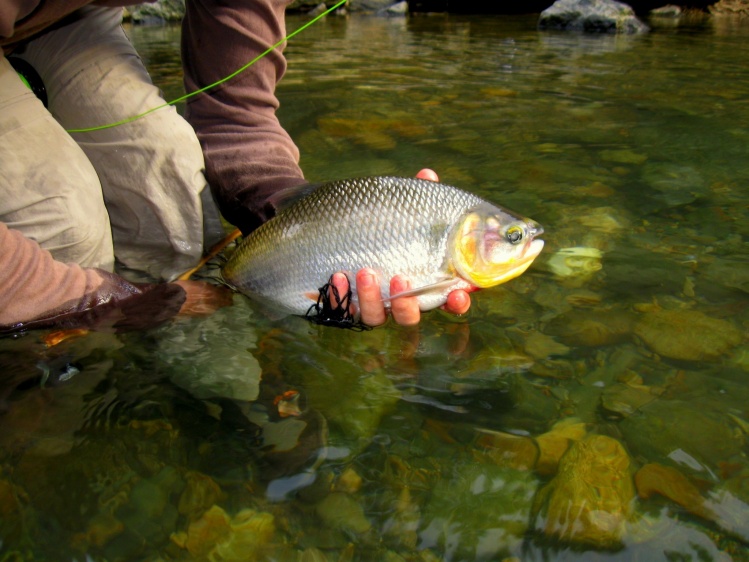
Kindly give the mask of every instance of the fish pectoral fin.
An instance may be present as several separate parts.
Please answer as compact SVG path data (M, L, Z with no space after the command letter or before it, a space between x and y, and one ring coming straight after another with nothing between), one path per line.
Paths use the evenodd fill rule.
M451 277L440 281L430 284L397 293L388 297L383 298L383 302L391 301L395 299L404 297L417 296L430 293L442 291L456 284L461 280L459 278Z

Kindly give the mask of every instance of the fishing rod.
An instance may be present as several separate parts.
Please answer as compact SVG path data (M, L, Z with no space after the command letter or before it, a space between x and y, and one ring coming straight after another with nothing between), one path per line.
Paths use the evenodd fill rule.
M347 0L341 0L294 31L273 45L244 65L228 75L213 83L146 111L137 115L107 124L92 127L82 128L67 129L66 132L71 133L79 133L92 132L112 128L135 121L165 107L171 106L214 88L230 80L243 72L267 55L282 45L286 42L312 25L322 18L345 4Z

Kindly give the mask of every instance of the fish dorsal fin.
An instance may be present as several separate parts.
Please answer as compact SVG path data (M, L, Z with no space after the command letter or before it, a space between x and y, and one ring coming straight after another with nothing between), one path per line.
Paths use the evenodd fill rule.
M431 284L426 285L398 293L389 297L383 298L383 302L388 302L398 298L413 296L417 296L430 293L439 292L455 285L461 281L460 278L454 277L449 277Z
M324 183L307 183L299 185L284 188L278 191L274 194L272 204L275 209L277 214L288 208L301 199L310 194L322 185Z

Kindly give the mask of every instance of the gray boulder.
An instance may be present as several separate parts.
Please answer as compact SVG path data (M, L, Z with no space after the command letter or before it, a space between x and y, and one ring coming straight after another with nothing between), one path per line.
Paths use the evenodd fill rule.
M407 13L407 3L403 2L399 3L395 0L350 0L343 8L352 13L374 13L384 15L392 15L403 12L403 7L399 4L405 4ZM324 4L317 0L294 0L287 6L287 10L293 12L305 12L315 16L315 12L323 11L327 8L335 4L335 0L327 0Z
M350 0L348 4L349 10L353 13L365 12L366 13L383 13L394 4L394 0Z
M123 12L123 19L126 21L131 21L135 24L146 25L162 25L168 22L172 22L181 21L185 13L185 0L159 0L156 2L131 5L126 7Z
M649 30L648 26L638 19L630 6L615 0L557 0L554 4L541 13L538 25L539 29L567 30L597 33L624 33L628 34L643 33Z

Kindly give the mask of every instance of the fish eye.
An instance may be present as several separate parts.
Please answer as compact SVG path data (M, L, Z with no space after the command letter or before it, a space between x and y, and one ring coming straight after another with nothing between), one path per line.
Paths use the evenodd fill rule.
M523 229L518 226L513 226L507 230L506 235L509 242L513 244L518 244L522 240L523 236Z

